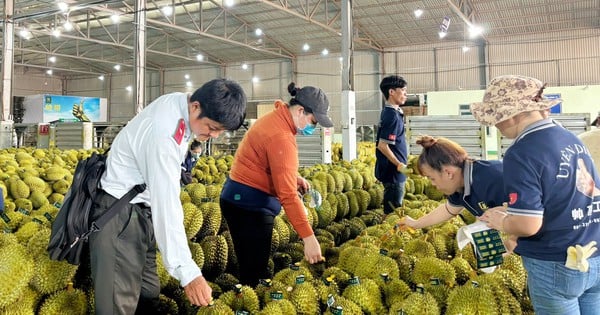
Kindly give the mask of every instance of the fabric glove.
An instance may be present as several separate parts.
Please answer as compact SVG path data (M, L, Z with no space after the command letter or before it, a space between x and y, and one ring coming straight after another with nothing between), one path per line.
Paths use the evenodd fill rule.
M569 246L567 250L567 259L565 265L568 269L578 270L581 272L587 272L589 268L588 258L595 253L597 249L595 240L591 242L584 246L578 244L574 246Z

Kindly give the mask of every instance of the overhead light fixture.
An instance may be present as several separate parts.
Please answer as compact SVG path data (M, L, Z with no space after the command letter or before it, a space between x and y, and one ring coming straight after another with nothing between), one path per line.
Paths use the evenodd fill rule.
M121 65L120 64L116 64L115 66L114 64L114 68L116 71L120 71L121 69Z
M192 82L190 81L186 81L186 87L192 87Z
M68 20L67 19L63 25L63 27L65 31L69 31L73 30L73 26L71 22Z
M120 21L120 15L116 14L112 14L114 15L111 15L111 19L113 23L119 23Z
M256 36L260 36L264 34L263 33L262 29L258 28L256 29L255 30L255 34Z
M255 77L252 78L252 82L254 83L258 83L260 81L259 78L255 76Z
M65 12L69 11L69 7L67 3L60 1L62 2L58 2L57 5L61 12Z
M23 27L19 32L19 36L24 39L28 40L32 38L32 33L25 27Z
M61 32L58 28L54 28L52 31L52 35L57 38L59 38L61 34Z
M225 0L224 2L225 6L230 7L234 5L234 0Z
M55 63L56 61L56 57L54 56L50 56L48 59L49 62Z
M130 85L125 88L128 92L132 92L132 86Z
M190 75L189 74L185 74L184 77L184 79L189 80L190 79Z
M321 54L324 56L328 55L329 53L328 48L327 50L326 48L322 50Z
M469 37L472 39L481 36L483 33L483 28L479 26L473 25L472 24L469 28Z
M469 51L470 49L470 47L469 47L465 45L465 46L462 47L462 52L465 53Z
M247 70L248 68L248 64L247 63L243 63L241 66L243 70Z
M414 16L417 18L420 18L422 16L423 12L424 11L420 9L416 9L414 12Z
M104 81L105 78L104 75L101 75L97 78L101 81Z
M48 75L52 75L53 74L53 70L52 69L48 69L47 71L46 69L46 74Z
M446 37L447 33L448 32L443 31L439 31L441 32L438 32L438 35L440 39L442 39Z
M304 52L305 51L308 51L310 49L310 45L307 43L305 43L302 48Z
M197 61L202 61L204 60L204 56L201 54L197 54L196 57Z
M173 7L169 6L164 6L161 10L165 16L171 16L173 13Z

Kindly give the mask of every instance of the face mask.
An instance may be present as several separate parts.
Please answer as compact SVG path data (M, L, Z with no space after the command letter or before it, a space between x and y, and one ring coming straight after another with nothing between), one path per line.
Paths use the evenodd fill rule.
M303 135L311 135L314 133L316 126L316 125L309 123L302 129L298 128L298 132Z
M195 159L198 159L200 157L200 153L192 153L192 157Z

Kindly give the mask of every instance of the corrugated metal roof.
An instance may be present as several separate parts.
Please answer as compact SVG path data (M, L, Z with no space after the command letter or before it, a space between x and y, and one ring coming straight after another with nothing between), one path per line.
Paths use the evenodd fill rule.
M147 56L148 68L165 68L197 64L196 55L203 54L205 63L220 64L275 58L294 58L299 55L314 54L326 49L333 53L341 51L341 0L272 1L268 0L236 0L232 7L221 6L222 1L176 0L156 0L147 2L146 15ZM598 29L600 25L600 0L417 0L409 1L387 0L361 0L353 2L354 48L360 50L382 51L391 48L441 42L437 33L444 17L450 17L449 33L443 41L463 42L468 38L467 24L474 23L485 27L484 37L488 43L520 35L573 30ZM55 67L55 74L73 72L105 73L114 71L113 65L119 63L128 66L133 64L134 19L135 1L66 0L72 7L69 13L60 12L54 0L15 0L15 60L16 64ZM67 18L75 25L75 31L66 32L61 28ZM16 34L25 27L31 32L31 38L27 41ZM160 9L167 5L174 5L174 15L166 16ZM47 58L51 55L59 56L57 63L49 66ZM113 22L110 17L115 14L122 16L119 23ZM414 9L424 10L420 19L414 16ZM57 38L51 32L57 27L63 34ZM253 32L260 27L265 34L259 36ZM301 49L305 42L311 46L308 52Z

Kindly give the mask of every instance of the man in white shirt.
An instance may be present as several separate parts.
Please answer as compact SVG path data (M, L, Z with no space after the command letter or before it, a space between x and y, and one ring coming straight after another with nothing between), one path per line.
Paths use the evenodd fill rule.
M161 96L151 103L122 129L113 142L107 161L107 168L101 180L103 192L96 198L92 216L96 218L106 211L114 201L123 196L135 185L145 183L148 189L138 195L98 232L92 234L89 241L92 276L94 283L96 314L133 314L156 304L160 291L160 286L156 270L156 248L160 250L167 272L179 280L191 304L206 306L211 300L211 290L197 265L192 259L183 224L183 212L179 197L180 193L180 168L192 138L202 141L216 137L224 131L238 129L244 121L246 106L246 96L241 87L231 80L216 79L206 83L192 94L174 93Z

